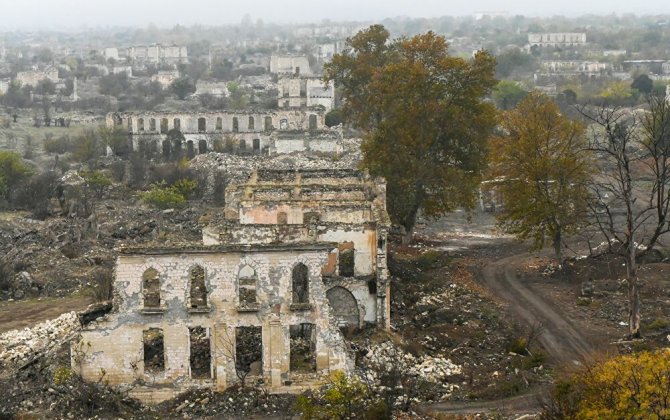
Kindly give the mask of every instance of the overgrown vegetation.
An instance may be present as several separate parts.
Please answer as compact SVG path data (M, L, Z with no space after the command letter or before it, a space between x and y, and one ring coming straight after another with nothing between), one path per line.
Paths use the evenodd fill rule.
M556 383L551 400L544 409L543 418L548 419L624 418L629 419L637 418L664 419L670 416L670 352L667 348L651 352L643 352L638 354L619 356L588 367Z

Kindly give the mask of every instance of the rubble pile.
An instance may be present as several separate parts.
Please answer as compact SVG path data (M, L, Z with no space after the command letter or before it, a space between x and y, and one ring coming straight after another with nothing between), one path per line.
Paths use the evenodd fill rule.
M343 153L336 159L316 153L297 153L268 156L242 156L213 152L196 156L190 163L191 169L211 171L217 170L226 174L230 182L244 182L254 170L262 168L283 169L299 168L303 170L320 169L357 169L362 156L358 148L360 140L350 139L343 142Z
M171 416L187 418L216 415L222 418L237 418L254 414L263 417L271 416L275 417L284 416L292 412L295 396L286 394L271 394L258 387L241 388L233 387L228 389L222 394L209 389L195 390L182 394L178 397L160 404L156 409L160 412L167 413Z
M22 330L13 330L0 334L0 369L16 366L20 366L34 358L34 357L47 352L61 344L66 338L80 329L80 324L76 312L70 312L64 314L57 318L43 322L31 328L26 328Z
M433 357L428 355L420 356L415 356L409 353L404 352L390 341L387 341L371 347L366 355L366 360L365 364L371 367L370 373L376 380L376 371L382 370L384 371L399 370L411 376L415 376L429 382L438 383L442 383L449 392L453 389L454 385L445 383L449 378L455 375L460 375L462 372L461 366L456 365L449 359L442 357Z

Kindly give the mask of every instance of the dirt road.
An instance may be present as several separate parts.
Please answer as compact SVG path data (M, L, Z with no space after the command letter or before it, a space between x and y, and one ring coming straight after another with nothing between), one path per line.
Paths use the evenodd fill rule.
M529 255L525 254L505 258L486 264L482 269L478 281L499 297L503 299L508 306L511 314L528 327L542 326L539 341L557 365L572 364L576 365L591 361L594 349L588 339L581 331L580 327L549 299L541 294L532 286L524 282L517 274L517 269Z

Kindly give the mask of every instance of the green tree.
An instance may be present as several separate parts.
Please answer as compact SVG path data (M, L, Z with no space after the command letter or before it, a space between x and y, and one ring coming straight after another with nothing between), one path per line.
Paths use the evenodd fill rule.
M98 130L98 133L103 144L111 149L116 156L127 158L132 150L128 134L120 127L109 128L102 125Z
M542 248L548 239L553 246L557 260L562 263L562 242L565 235L576 232L588 217L587 207L588 189L592 165L586 152L587 146L583 125L562 115L558 106L549 98L533 91L513 110L503 113L500 122L501 134L491 138L491 171L493 176L505 180L498 184L504 201L503 209L498 215L499 223L506 232L514 234L520 239L533 238L535 248Z
M85 181L88 187L93 191L97 198L102 198L103 195L106 188L112 185L112 183L108 176L102 171L85 171L80 173L80 175Z
M189 95L196 91L196 86L194 81L189 77L179 77L172 82L170 86L171 91L181 100L183 100Z
M636 90L643 94L647 95L651 93L654 87L654 81L645 74L641 74L635 78L631 84L631 88Z
M496 86L493 92L492 96L498 108L506 110L514 108L522 99L528 95L528 91L525 89L517 82L505 80L501 80Z
M338 125L342 123L342 114L341 110L337 109L334 109L330 111L325 115L325 122L326 126L331 127L337 126Z
M183 205L186 201L186 199L179 189L173 186L168 186L163 182L152 184L150 190L141 194L142 199L149 204L160 209L165 209L179 207Z
M473 208L481 172L485 165L486 141L495 121L495 108L483 99L495 85L495 59L485 52L479 52L470 60L449 56L446 39L431 32L409 38L401 38L389 42L389 33L382 25L373 25L347 41L347 49L325 66L325 80L333 80L343 91L345 120L364 131L363 164L373 175L384 176L387 182L388 208L393 222L405 227L404 242L410 242L419 209L428 217L434 217L459 207Z
M22 159L17 153L4 151L0 151L0 191L8 202L10 201L13 193L24 181L30 177L33 171L31 169Z

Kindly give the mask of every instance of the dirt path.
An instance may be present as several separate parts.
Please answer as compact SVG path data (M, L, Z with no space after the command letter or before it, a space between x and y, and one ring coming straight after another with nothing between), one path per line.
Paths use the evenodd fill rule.
M589 340L581 331L581 327L569 317L549 299L521 280L517 274L517 268L529 256L525 255L510 256L488 264L483 267L479 281L507 303L511 313L529 327L537 325L543 326L539 340L547 352L558 365L572 364L576 365L591 361L594 349Z
M54 298L47 298L40 300L15 301L11 302L0 302L0 332L29 327L49 319L55 318L66 312L84 310L89 304L93 303L93 298L85 296L74 296L76 297Z

